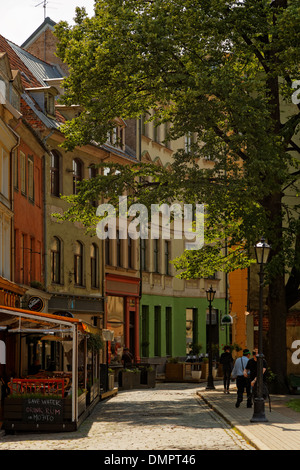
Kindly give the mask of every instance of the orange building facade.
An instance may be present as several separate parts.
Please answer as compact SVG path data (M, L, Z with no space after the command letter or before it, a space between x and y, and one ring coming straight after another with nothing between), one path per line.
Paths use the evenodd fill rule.
M20 146L15 154L14 171L14 231L15 253L15 280L18 284L35 286L40 286L44 284L43 268L44 262L43 217L43 149L38 143L37 139L32 136L30 130L24 129L17 129L21 136Z
M252 321L252 317L248 311L248 272L247 268L242 270L237 270L230 273L228 277L229 281L229 297L231 308L231 316L233 317L232 332L232 344L238 345L241 349L248 348L253 349L253 324L251 329L250 325Z

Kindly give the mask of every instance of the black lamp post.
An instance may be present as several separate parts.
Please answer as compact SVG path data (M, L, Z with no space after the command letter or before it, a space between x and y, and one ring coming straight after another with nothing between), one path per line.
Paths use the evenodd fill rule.
M212 286L210 286L210 287L206 292L207 301L209 302L209 355L209 367L207 385L206 390L211 390L215 389L213 380L212 367L212 333L211 329L212 321L211 323L212 317L212 302L213 302L216 291L213 290Z
M264 266L267 262L271 248L265 241L262 237L260 242L256 244L255 249L257 263L260 265L259 278L259 329L257 364L257 395L254 401L254 411L253 416L250 421L253 422L266 422L268 421L265 415L265 408L263 394L263 361L264 357L263 352L263 294L264 272Z

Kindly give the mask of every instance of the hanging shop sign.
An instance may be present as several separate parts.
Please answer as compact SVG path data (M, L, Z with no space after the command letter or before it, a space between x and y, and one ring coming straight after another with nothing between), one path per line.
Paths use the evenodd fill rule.
M44 309L45 303L44 305L44 301L42 298L35 296L33 296L29 298L28 303L28 309L32 311L39 312L40 312Z
M227 324L231 324L233 323L233 319L231 315L227 314L225 315L221 318L221 324L225 325Z

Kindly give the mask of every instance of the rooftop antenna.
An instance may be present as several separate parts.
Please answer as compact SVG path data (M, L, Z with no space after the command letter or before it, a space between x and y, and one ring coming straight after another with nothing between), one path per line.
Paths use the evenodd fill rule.
M43 4L44 12L44 21L46 18L46 6L48 2L47 0L43 0L43 1L36 5L34 6L37 7Z

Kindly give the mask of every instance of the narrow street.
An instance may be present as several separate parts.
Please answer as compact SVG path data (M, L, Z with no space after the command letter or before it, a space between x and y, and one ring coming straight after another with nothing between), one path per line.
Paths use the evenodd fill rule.
M158 383L154 389L120 391L117 396L107 401L100 402L79 429L73 433L45 434L25 434L7 435L0 438L0 450L128 450L144 450L148 451L175 450L255 450L242 437L233 430L219 415L215 413L195 394L205 384Z

